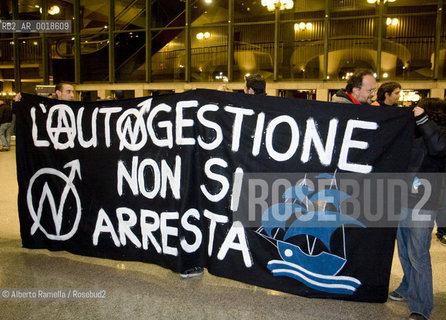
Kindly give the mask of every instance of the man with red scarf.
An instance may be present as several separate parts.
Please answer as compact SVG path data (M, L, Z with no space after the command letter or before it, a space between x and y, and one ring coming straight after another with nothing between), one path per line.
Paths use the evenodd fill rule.
M332 98L332 102L344 103L357 104L371 104L376 91L376 81L374 76L372 72L368 70L361 70L354 73L348 80L345 90L339 90Z

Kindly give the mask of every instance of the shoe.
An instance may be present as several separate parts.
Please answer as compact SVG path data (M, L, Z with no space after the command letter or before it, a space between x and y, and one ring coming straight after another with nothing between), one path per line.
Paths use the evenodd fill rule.
M397 301L404 301L408 300L395 291L391 291L393 292L390 292L388 296L390 300Z
M184 279L198 276L202 275L204 273L204 269L201 267L194 267L192 268L187 270L181 273L180 272L180 277Z
M439 242L443 245L446 246L446 236L444 235L439 237L438 238Z
M418 313L411 313L409 319L410 320L428 320L428 318L427 318L422 315Z

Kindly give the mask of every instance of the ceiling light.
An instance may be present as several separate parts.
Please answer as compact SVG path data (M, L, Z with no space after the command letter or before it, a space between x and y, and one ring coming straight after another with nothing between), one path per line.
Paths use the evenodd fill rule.
M399 20L397 18L393 18L393 19L389 17L386 20L386 24L389 25L397 26L399 24Z
M55 15L60 13L60 9L59 6L52 6L48 11L49 14L51 15Z

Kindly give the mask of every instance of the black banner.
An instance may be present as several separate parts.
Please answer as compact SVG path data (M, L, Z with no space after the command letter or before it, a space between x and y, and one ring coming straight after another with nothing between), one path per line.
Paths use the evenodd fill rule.
M406 170L415 122L409 109L339 104L204 90L194 90L179 94L117 101L83 102L67 102L26 95L17 106L17 165L19 188L19 213L23 246L27 248L44 248L97 257L153 263L180 272L195 266L203 266L212 274L268 288L305 296L379 302L386 302L396 228L371 226L360 208L353 214L342 212L341 203L357 190L344 191L337 188L339 174L353 174L357 182L376 173L402 172ZM251 220L244 208L251 201L246 183L268 177L268 183L274 186L275 180L297 173L296 181L279 193L284 202L272 204L267 196L266 207L253 214L260 218ZM307 182L311 179L329 181L321 190Z

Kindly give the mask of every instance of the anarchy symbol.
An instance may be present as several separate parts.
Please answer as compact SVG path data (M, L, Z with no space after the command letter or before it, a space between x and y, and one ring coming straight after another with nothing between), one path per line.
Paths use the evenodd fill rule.
M53 168L43 168L37 171L31 178L27 192L27 202L30 214L34 222L31 228L31 236L39 229L46 235L48 239L64 241L70 239L77 231L81 216L81 204L79 195L73 183L77 173L81 180L80 167L80 163L78 159L65 164L64 168L72 168L68 176ZM76 206L76 215L71 230L67 233L61 234L64 210L69 193L71 192L75 200ZM63 180L65 184L60 197L59 206L57 206L55 197L48 183L49 178L48 175L53 175ZM48 201L55 228L55 234L50 233L42 226L41 221L45 201ZM43 186L41 196L38 203L37 212L34 207L33 200L33 185L38 177L47 177Z

